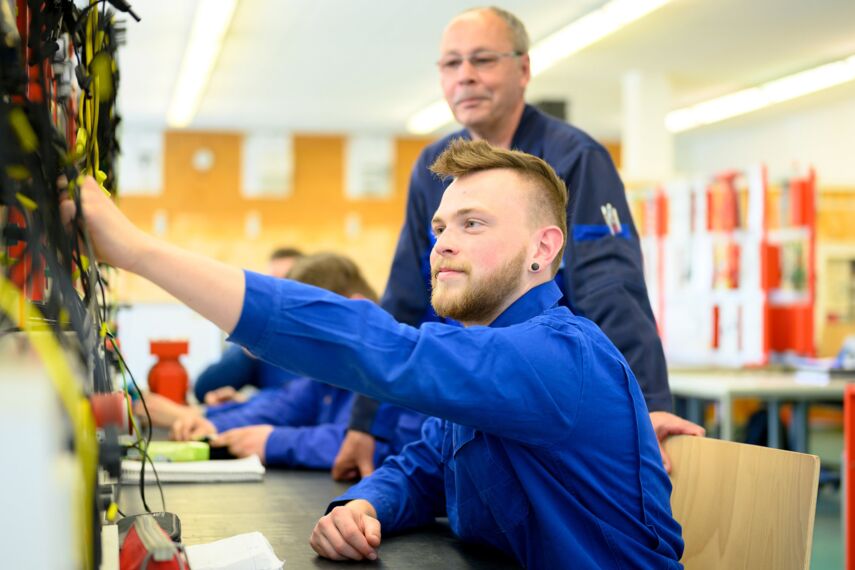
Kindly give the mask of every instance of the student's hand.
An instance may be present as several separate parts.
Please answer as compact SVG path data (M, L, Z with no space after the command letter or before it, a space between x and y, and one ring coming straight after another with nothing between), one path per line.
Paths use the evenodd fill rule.
M381 541L381 526L376 517L376 510L367 500L354 500L342 506L336 507L327 515L321 518L314 528L310 540L310 545L320 556L334 560L377 560L377 550Z
M237 391L236 389L230 386L224 386L208 392L204 395L204 403L209 406L217 405L230 402L244 402L247 400L246 396Z
M331 473L334 480L339 481L350 481L366 477L374 471L375 438L369 434L355 430L348 430L346 436L334 461Z
M198 414L191 416L186 416L176 421L172 426L170 433L170 438L177 441L188 441L197 440L205 436L211 436L217 433L216 427L207 419Z
M214 447L227 447L230 453L239 458L247 457L253 455L258 455L263 463L265 460L265 454L266 444L269 437L274 428L270 425L256 425L232 429L224 432L211 440L210 445Z
M659 445L664 467L667 473L671 474L671 462L669 457L664 448L664 443L667 438L672 435L680 435L705 436L705 428L681 418L671 413L659 411L650 413L650 418L654 428Z
M152 425L159 427L170 428L177 420L201 415L201 411L194 407L177 403L159 394L151 392L144 392L145 404L143 407L142 400L137 400L133 405L134 414L141 417L146 417L146 409L151 419Z
M150 238L129 221L91 176L81 177L81 183L73 190L79 192L84 219L98 259L116 267L132 271L137 262L144 256L145 247ZM76 213L76 205L67 192L63 192L60 205L62 223L68 227Z

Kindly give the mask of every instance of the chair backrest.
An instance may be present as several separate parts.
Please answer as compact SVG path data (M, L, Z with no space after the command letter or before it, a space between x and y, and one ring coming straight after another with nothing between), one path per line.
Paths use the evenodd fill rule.
M685 548L682 561L687 570L704 569L809 569L817 497L820 460L815 456L700 437L677 436L667 439L665 446L672 462L672 510L675 518L682 525Z

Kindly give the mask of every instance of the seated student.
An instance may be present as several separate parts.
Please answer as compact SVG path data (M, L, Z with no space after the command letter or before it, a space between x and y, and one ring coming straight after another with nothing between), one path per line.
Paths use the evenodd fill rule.
M311 546L322 556L338 560L377 558L381 523L385 532L403 531L447 515L453 531L464 540L492 545L530 568L678 568L683 546L680 527L670 512L670 487L641 390L624 358L593 323L556 304L562 294L553 280L565 242L567 189L546 162L523 153L495 148L483 141L455 141L435 162L433 172L454 178L431 222L438 237L430 257L433 286L432 303L438 314L460 321L464 327L428 322L418 329L399 323L373 303L346 299L310 286L238 270L156 240L134 227L89 177L81 188L83 213L99 257L114 266L134 272L154 282L221 327L259 357L313 378L440 418L426 421L421 438L346 493L312 533ZM74 203L67 199L61 204L66 223L77 213Z
M171 434L174 439L188 440L217 435L210 443L215 446L226 446L233 455L240 457L256 454L269 466L329 469L343 441L354 399L353 392L316 382L308 378L297 378L279 389L262 391L246 403L220 405L208 408L203 415L196 409L164 401L183 410L176 414ZM352 299L366 299L376 302L376 294L364 278L355 263L346 257L334 254L318 254L300 258L289 274L289 278L325 289ZM418 439L424 415L394 406L382 405L372 432L378 439L373 459L379 461L392 454L400 452L404 445ZM161 403L156 401L151 407L153 419Z
M199 402L212 405L229 401L245 401L245 397L237 391L246 386L253 386L259 389L278 388L296 377L280 368L267 364L255 358L241 347L233 344L227 347L219 361L208 366L198 377L193 386L194 394ZM290 247L282 247L274 250L270 257L268 265L268 274L275 277L284 278L296 262L304 255L300 250Z

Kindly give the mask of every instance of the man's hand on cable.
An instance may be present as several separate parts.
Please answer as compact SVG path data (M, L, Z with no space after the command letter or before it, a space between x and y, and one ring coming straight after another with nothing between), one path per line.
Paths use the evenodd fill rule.
M669 457L664 448L664 443L667 438L672 435L680 435L705 436L705 429L698 425L688 421L668 412L658 411L649 414L658 441L663 462L666 472L671 473L671 462Z
M333 464L331 473L334 480L339 481L351 481L366 477L374 471L375 438L369 434L356 430L348 430Z
M310 540L310 545L320 556L334 560L376 560L378 547L381 541L381 526L376 517L376 511L369 501L355 500L335 508L327 515L321 518L314 528Z
M199 415L189 415L177 420L172 426L170 433L170 439L178 441L188 441L197 440L203 437L217 434L217 429L209 420Z
M239 458L247 457L253 455L258 455L262 462L265 462L265 451L267 441L274 428L270 425L255 425L244 427L231 429L222 433L216 437L211 439L210 445L214 447L227 447L230 453Z
M130 222L91 176L80 177L77 185L69 191L80 192L80 200L88 231L92 239L96 254L99 260L114 266L132 271L143 254L148 237ZM67 192L63 192L60 205L60 210L63 223L68 226L76 214L76 205Z

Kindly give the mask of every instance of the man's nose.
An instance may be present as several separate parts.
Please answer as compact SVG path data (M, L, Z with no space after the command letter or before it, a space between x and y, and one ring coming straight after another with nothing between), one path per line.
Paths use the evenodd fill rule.
M437 236L435 245L434 246L434 252L441 256L446 256L455 254L457 251L457 247L450 231L447 230Z
M473 65L469 59L464 59L461 63L457 70L457 77L456 79L459 84L468 84L474 82L478 72L474 65Z

